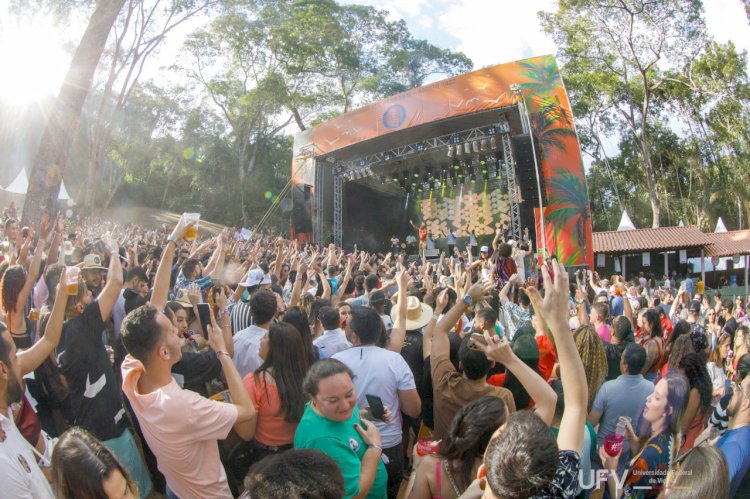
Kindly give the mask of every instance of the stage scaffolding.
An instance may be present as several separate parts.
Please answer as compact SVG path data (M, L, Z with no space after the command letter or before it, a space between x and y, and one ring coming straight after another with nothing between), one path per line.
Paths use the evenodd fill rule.
M517 183L516 166L513 153L510 124L504 118L499 123L460 131L375 153L366 155L351 161L337 161L333 169L333 243L340 248L343 244L343 230L344 182L375 175L371 168L401 160L410 159L434 149L463 146L463 144L500 137L502 156L501 165L506 179L510 209L511 228L516 240L521 240L521 230L520 201ZM325 194L322 169L329 166L319 159L316 163L316 210L322 207ZM323 223L321 213L316 213L316 221L314 225L314 239L320 243L324 243ZM336 161L332 158L327 158L327 162Z

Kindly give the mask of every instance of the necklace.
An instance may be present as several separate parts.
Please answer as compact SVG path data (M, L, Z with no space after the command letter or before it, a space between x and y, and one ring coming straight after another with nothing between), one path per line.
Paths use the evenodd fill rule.
M443 466L452 487L457 497L461 496L461 491L457 485L453 477L450 469L449 460L445 459L443 462Z

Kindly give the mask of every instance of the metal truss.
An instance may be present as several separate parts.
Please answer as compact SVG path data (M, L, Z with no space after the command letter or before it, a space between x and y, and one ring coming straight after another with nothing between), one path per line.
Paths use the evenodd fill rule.
M333 178L334 182L334 220L333 224L334 240L334 244L338 247L342 247L343 243L343 225L342 221L343 215L343 186L344 180L342 175L335 174Z
M441 136L428 139L372 154L366 155L357 159L339 163L344 174L363 170L388 163L392 161L400 160L422 154L433 149L446 148L452 145L457 145L494 137L498 134L506 134L510 132L510 124L506 121L502 121L496 124L469 129Z
M511 229L516 240L520 242L521 236L521 231L520 206L515 164L512 147L510 134L506 133L501 136L503 153L503 165L507 182L511 220Z
M313 228L313 239L321 245L323 242L323 218L324 196L324 167L316 160L314 164L315 171L314 212L315 220Z

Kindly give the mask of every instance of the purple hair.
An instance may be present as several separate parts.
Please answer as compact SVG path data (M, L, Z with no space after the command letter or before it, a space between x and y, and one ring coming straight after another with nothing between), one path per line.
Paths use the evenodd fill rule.
M680 431L682 418L687 402L689 390L689 384L687 378L679 372L674 370L669 370L663 379L668 383L667 406L672 409L666 418L666 426L671 435L677 435ZM651 424L641 415L638 426L638 434L641 439L648 439L651 435Z

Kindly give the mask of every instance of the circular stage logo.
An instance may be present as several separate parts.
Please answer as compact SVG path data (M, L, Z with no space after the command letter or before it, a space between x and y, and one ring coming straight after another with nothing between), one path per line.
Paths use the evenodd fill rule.
M383 123L386 128L393 129L400 127L406 119L406 110L401 104L395 104L387 108L383 116Z

